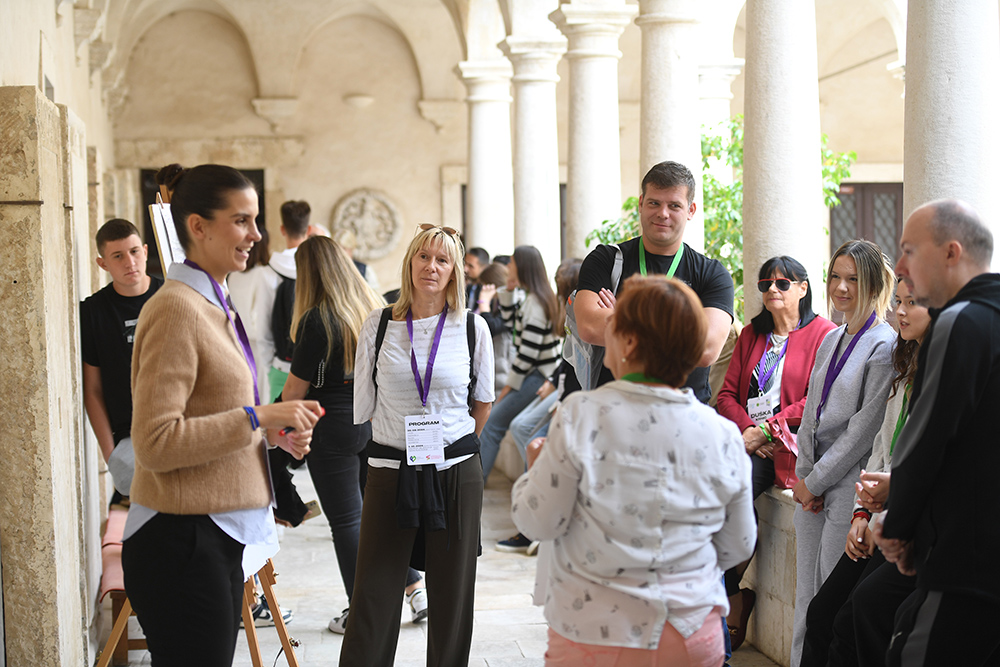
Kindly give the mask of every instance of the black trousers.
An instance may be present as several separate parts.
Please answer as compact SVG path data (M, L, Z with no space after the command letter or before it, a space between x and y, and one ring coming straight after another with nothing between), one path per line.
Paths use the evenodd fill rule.
M1000 635L996 631L1000 618L1000 601L981 595L948 591L934 591L918 588L901 605L896 615L894 632L886 658L887 667L917 667L941 665L959 665L963 667L1000 666Z
M753 455L751 459L752 465L752 492L754 501L769 488L774 485L775 473L773 460ZM731 597L739 593L742 576L738 571L738 565L724 572L724 582L727 596ZM756 509L754 509L755 519L757 515Z
M884 667L888 648L892 637L896 614L901 604L915 589L915 578L902 575L893 563L884 562L859 582L834 622L834 637L830 652L829 664L838 666Z
M804 638L801 667L826 667L833 656L831 664L844 665L857 665L857 653L853 629L853 615L850 610L849 599L856 586L885 562L884 556L877 549L871 558L855 562L845 553L808 606L807 625ZM846 608L845 614L840 612Z
M192 666L227 667L232 664L238 634L244 583L242 567L243 545L227 535L206 515L180 515L158 514L123 543L122 562L127 593L144 631L153 667L187 667Z
M418 530L398 528L395 504L398 470L386 468L369 468L362 514L361 536L354 593L349 620L341 651L340 664L345 667L380 667L393 665L399 632L401 609L400 600L407 576L407 567ZM442 473L447 506L447 529L426 533L427 592L429 605L427 667L450 667L468 664L472 638L477 556L479 549L483 486L481 457L477 454Z

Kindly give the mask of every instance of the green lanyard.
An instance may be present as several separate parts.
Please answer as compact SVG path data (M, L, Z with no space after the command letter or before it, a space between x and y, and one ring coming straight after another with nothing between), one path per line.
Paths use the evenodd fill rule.
M684 246L683 241L677 253L676 253L667 273L667 278L673 278L674 275L678 267L684 252ZM640 271L642 276L646 276L647 272L644 245L640 236L639 243L639 257Z
M640 373L630 373L621 377L620 380L638 383L653 384L667 384L658 378L656 378Z
M904 397L901 409L897 421L890 447L890 457L891 457L897 440L900 433L907 420L907 408L911 386L909 383L904 390Z

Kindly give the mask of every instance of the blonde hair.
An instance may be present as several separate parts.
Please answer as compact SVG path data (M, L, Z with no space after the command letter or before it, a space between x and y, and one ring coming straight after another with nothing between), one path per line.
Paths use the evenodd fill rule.
M401 285L399 297L393 308L393 317L398 320L403 318L411 307L413 299L412 266L413 259L420 250L433 246L440 245L445 251L453 263L452 276L446 291L447 304L452 313L460 313L465 310L466 304L464 269L463 265L465 253L464 247L458 235L446 232L444 228L435 226L418 232L411 242L403 259L401 273Z
M839 257L846 256L854 261L857 273L858 289L858 306L848 324L848 328L859 328L873 311L878 319L883 319L890 306L896 281L890 261L876 244L870 241L859 239L845 242L834 253L830 261L827 282L827 307L833 312L833 301L830 294L834 263Z
M358 336L365 318L374 310L385 306L385 301L367 284L343 249L329 237L316 236L309 238L298 247L295 256L297 270L296 293L291 324L291 340L295 342L300 323L308 311L316 309L327 337L326 363L329 363L334 344L333 327L339 325L341 339L343 343L343 366L345 375L353 373Z

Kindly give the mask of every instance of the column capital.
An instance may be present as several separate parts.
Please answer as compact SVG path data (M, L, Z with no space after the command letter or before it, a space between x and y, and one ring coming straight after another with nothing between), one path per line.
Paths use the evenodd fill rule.
M568 37L589 33L613 34L616 40L623 30L633 19L638 11L638 7L631 5L621 5L613 7L589 6L582 6L570 4L562 4L557 10L549 14L549 19Z
M701 99L722 99L729 100L733 98L731 87L734 80L742 71L746 61L741 58L733 58L725 61L711 62L699 65L699 86Z
M513 66L514 75L512 80L516 83L525 82L559 82L556 68L567 48L567 40L563 35L559 34L552 37L542 38L512 35L497 45L509 58Z
M639 0L639 14L635 21L636 25L641 27L651 24L689 23L694 24L701 22L698 10L698 3L692 0Z
M466 101L471 103L478 102L513 102L510 93L510 84L512 76L512 65L507 59L495 59L493 60L469 61L460 62L456 67L455 71L467 88L468 94Z

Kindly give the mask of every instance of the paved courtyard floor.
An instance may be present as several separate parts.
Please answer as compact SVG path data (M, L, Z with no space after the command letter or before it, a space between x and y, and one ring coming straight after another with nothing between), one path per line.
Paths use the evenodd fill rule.
M485 492L482 535L484 552L478 563L475 626L470 665L477 667L541 667L544 663L547 627L541 609L531 603L536 559L522 555L496 552L494 544L516 532L510 517L510 482L496 471L490 479ZM301 667L330 667L338 664L342 637L327 630L329 620L347 606L347 598L341 581L328 525L323 516L286 531L281 539L281 550L274 559L278 577L277 593L280 604L293 608L294 616L289 628L290 633L299 643L296 653ZM426 624L409 624L410 611L404 608L395 665L401 667L421 667L425 664ZM274 628L258 628L264 666L286 665L284 656L278 657L280 645ZM731 667L770 667L775 664L746 644L730 661ZM296 472L294 480L304 500L317 497L305 468ZM252 663L245 638L241 630L234 663L238 667L251 667ZM130 665L150 665L149 654L144 651L131 651ZM134 617L130 622L130 632L140 632Z

